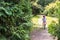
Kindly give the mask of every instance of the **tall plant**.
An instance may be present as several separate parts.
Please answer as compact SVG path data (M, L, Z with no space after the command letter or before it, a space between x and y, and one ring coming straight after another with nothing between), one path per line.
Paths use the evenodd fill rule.
M51 33L53 35L58 37L58 40L60 40L60 1L56 1L57 7L57 9L55 10L58 15L57 18L58 16L58 23L57 24L55 23L50 24L49 27L49 33Z
M31 21L32 20L30 20L32 16L32 12L30 2L30 0L0 0L0 33L1 35L0 36L2 36L2 39L5 40L5 39L8 40L29 40L29 35L30 27L32 26Z

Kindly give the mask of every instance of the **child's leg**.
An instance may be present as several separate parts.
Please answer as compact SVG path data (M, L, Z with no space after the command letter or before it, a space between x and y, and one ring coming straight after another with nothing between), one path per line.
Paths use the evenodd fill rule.
M44 29L46 29L46 22L44 22Z
M44 24L44 29L46 29L46 24Z

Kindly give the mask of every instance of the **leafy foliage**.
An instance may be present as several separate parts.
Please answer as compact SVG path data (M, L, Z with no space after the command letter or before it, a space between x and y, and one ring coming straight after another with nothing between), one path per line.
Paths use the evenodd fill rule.
M38 0L38 2L36 2L44 7L50 3L53 2L57 1L55 0Z
M50 6L49 4L51 3L54 3L56 0L31 0L31 3L32 3L32 9L33 11L32 11L34 15L45 14L47 15L49 13L47 12L48 10L45 9L45 6L49 5ZM49 10L52 10L53 8ZM50 13L50 14L52 14ZM44 10L45 10L45 11ZM44 13L43 13L44 12Z
M36 7L39 5L36 6L32 6L33 13L32 11L33 15L38 15L42 13L44 9L42 8L44 7L38 6L40 7Z
M60 40L60 28L59 24L58 24L54 22L53 22L49 25L48 30L48 32L54 36L57 36L58 38L58 40Z
M55 3L51 3L45 7L45 9L43 13L44 14L50 16L57 17L58 15L59 14L55 11L58 9L57 2L57 0Z
M57 36L58 38L58 40L60 40L60 1L57 1L56 4L57 4L57 8L56 12L58 15L59 22L56 26L55 23L50 25L49 30L49 32L53 35Z
M32 12L30 2L30 0L25 0L27 1L23 0L1 0L0 3L0 33L1 35L0 36L4 36L2 38L3 40L7 39L5 40L29 40L29 35L30 29L32 25L31 20L30 20L32 16ZM3 39L4 38L6 39Z
M42 13L44 9L41 5L37 4L38 0L31 0L32 10L33 15L38 15Z
M57 29L56 31L57 26L56 28L57 24L53 21L52 22L49 26L48 28L48 32L52 34L54 36L56 36L56 33Z

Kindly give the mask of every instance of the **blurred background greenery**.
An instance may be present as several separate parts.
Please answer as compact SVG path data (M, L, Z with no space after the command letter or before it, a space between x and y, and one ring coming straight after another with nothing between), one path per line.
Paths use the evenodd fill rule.
M48 27L49 30L48 31L49 31L49 33L51 33L53 35L58 37L58 40L60 40L60 32L59 29L60 29L60 0L0 0L0 36L2 36L0 37L0 40L30 40L30 32L33 29L33 26L36 27L38 26L38 19L41 18L41 15L46 15L47 18L47 21L50 25ZM52 20L52 18L57 18L53 20L58 20L56 22L58 22L58 23L55 23L59 25L55 25L53 21L53 24L50 24L50 22L52 22L51 20ZM58 28L56 29L56 27ZM52 30L53 28L54 30ZM55 30L57 31L55 32ZM54 31L52 32L52 31ZM57 26L58 26L58 27ZM31 28L32 28L32 29ZM51 29L50 28L51 28ZM54 32L54 33L53 32ZM57 33L56 33L57 32ZM55 34L56 34L56 35Z

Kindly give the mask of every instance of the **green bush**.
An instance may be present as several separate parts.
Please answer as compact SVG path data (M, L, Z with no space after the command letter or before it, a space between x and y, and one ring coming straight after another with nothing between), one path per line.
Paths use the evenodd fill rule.
M48 32L54 36L57 36L58 38L58 40L60 40L60 28L59 24L57 24L54 22L53 22L49 25L48 30Z
M58 40L60 40L60 26L57 24L52 22L49 26L48 28L48 32L54 36L57 36L58 38Z
M0 0L0 34L1 34L0 36L1 36L0 38L1 39L1 37L2 37L2 40L5 40L6 39L6 40L29 40L29 32L30 32L30 29L32 25L31 20L30 20L32 16L32 10L31 10L30 0L26 0L26 1L25 0ZM3 36L3 37L2 36Z
M40 6L38 5L34 6L33 4L32 8L32 12L34 16L41 14L42 14L42 13L44 9L43 6L42 8L40 4Z
M58 24L51 22L53 23L49 25L48 29L49 33L51 33L53 35L58 37L58 40L60 40L60 1L58 1L56 2L57 6L57 9L55 10L58 15L58 20L59 18L58 23Z
M48 32L55 36L56 36L56 32L57 24L53 21L48 27Z

